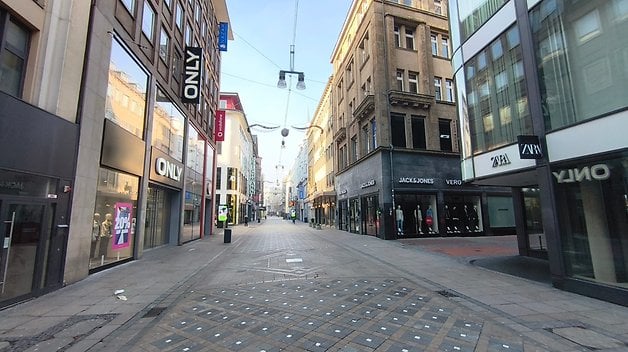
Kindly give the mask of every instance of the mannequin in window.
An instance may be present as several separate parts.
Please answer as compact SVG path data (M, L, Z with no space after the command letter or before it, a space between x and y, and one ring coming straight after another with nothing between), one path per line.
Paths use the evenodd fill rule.
M461 217L460 212L461 210L454 205L452 208L451 212L452 216L452 221L453 231L459 233L461 230Z
M466 204L463 207L463 219L466 232L469 232L472 225L471 213Z
M396 210L395 213L398 235L403 235L404 216L403 211L401 208L402 207L398 205Z
M113 220L112 214L107 213L104 220L101 225L100 246L99 245L100 250L99 255L104 256L106 259L110 240L112 236L113 224L112 218Z
M90 251L92 258L98 258L98 242L100 238L101 230L100 225L100 221L101 217L99 213L94 213L93 219L93 223L91 241L91 247Z
M422 212L420 204L418 204L417 207L414 212L415 220L415 224L416 230L418 234L422 234L422 221L423 219Z
M452 230L451 216L450 211L448 205L445 205L445 215L444 213L445 220L445 224L447 232L451 232Z
M480 231L479 224L479 217L477 211L477 207L475 204L471 210L470 209L471 226L473 230L474 231L478 232Z
M428 228L428 232L430 233L434 233L434 231L432 227L433 223L433 211L430 204L426 210L425 215L425 221Z

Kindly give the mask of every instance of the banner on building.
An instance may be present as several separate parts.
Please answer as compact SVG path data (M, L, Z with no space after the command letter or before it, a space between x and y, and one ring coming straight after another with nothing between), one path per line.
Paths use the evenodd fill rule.
M215 140L216 142L220 141L224 141L225 127L225 111L223 110L219 110L216 112L215 121L215 126L214 124L215 130Z
M130 242L132 223L132 203L115 203L115 215L113 236L112 247L113 250L117 250L128 247L130 246Z
M183 103L200 104L202 75L202 49L199 47L186 47L184 61L184 78L182 95L181 99Z
M228 23L222 21L219 25L219 42L218 40L219 51L227 51L228 33L229 29L228 27Z

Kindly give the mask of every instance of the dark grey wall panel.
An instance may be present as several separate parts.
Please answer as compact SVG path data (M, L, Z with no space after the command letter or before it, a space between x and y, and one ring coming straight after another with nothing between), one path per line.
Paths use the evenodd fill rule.
M78 125L74 124L55 115L26 103L9 95L0 92L0 167L16 170L65 178L74 179L74 172L76 160L76 147L78 140Z

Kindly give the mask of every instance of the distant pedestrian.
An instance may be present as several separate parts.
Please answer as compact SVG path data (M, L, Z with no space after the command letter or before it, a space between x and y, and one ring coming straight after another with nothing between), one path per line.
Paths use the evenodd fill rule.
M248 226L248 216L246 215L245 214L244 221L245 226Z

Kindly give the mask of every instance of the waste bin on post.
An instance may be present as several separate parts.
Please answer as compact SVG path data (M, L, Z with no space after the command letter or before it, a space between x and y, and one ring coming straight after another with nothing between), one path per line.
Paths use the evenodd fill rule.
M232 229L226 228L224 230L224 243L231 243L231 235Z

